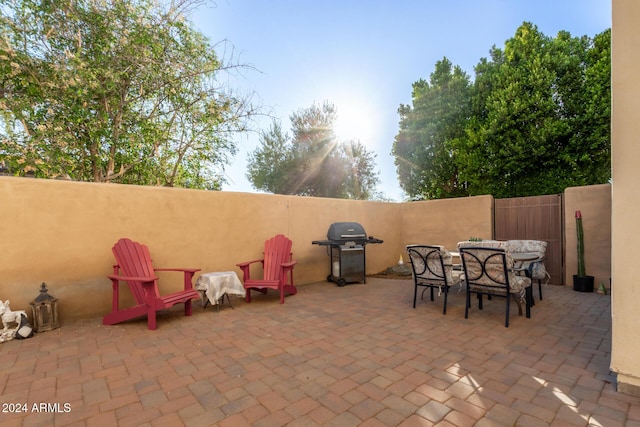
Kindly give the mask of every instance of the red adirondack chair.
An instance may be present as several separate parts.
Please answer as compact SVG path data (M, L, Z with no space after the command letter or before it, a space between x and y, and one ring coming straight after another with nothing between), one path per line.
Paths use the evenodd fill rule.
M297 290L293 283L293 269L297 262L293 260L291 251L292 245L292 241L283 235L279 234L265 242L264 258L237 264L241 269L243 274L243 284L246 291L246 302L251 302L251 291L255 290L265 293L269 289L279 290L280 294L280 303L284 303L284 296L285 292L293 295L297 293ZM263 279L252 279L250 273L250 264L261 262L263 265Z
M148 320L148 329L153 330L157 329L156 320L157 311L168 308L179 303L185 303L185 316L192 315L192 299L200 299L200 294L193 288L192 281L193 275L201 269L163 268L154 269L148 247L127 238L122 238L113 246L112 251L117 263L114 267L114 274L107 276L112 282L113 291L112 312L103 317L103 325L112 325L138 317L146 315ZM158 278L155 274L156 271L180 271L184 273L184 290L164 296L160 296L157 284ZM122 310L119 306L119 281L126 281L137 305Z

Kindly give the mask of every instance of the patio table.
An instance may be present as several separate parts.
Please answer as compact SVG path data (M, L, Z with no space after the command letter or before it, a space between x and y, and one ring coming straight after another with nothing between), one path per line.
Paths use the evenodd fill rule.
M518 262L533 261L538 259L539 258L539 254L535 253L525 252L510 252L509 254L514 261L514 262Z
M195 285L195 289L202 292L203 308L210 302L213 305L217 305L218 312L220 307L223 302L226 295L228 301L233 309L229 296L229 294L245 297L245 290L235 271L226 271L224 272L213 272L201 274Z

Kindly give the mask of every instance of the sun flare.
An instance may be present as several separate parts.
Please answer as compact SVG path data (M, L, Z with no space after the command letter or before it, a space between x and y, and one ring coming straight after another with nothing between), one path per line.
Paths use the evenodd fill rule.
M337 113L337 119L335 125L335 133L338 140L342 142L354 140L359 140L363 145L370 146L373 144L373 139L375 131L375 120L371 110L364 103L350 102L344 102L336 105Z

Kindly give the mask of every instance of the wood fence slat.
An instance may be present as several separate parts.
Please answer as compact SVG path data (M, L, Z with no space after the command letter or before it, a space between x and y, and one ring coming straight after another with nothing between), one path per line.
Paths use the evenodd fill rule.
M542 240L547 242L547 248L545 265L551 277L550 284L563 284L564 278L563 270L564 266L562 247L562 194L550 195L502 199L495 199L494 216L495 239L500 240L520 239L525 240Z

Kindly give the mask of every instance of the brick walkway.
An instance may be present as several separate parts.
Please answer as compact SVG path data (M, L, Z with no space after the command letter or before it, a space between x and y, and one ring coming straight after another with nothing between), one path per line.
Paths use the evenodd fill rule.
M64 324L60 329L37 335L31 339L0 344L1 426L141 426L315 426L499 426L640 426L640 399L615 392L615 376L609 373L611 333L610 297L578 293L567 287L546 286L543 301L537 300L530 320L512 313L509 329L504 327L504 299L486 302L483 312L474 304L468 320L464 319L464 294L452 294L446 317L441 314L441 298L435 304L425 300L412 310L413 282L370 278L366 285L356 284L339 288L329 282L304 285L281 306L275 293L256 295L251 305L234 298L234 309L227 307L218 312L210 306L204 310L198 302L190 319L172 311L159 316L157 331L147 331L145 319L114 326L103 326L99 319ZM25 405L26 412L16 413L15 404Z

